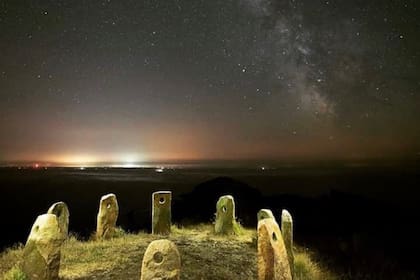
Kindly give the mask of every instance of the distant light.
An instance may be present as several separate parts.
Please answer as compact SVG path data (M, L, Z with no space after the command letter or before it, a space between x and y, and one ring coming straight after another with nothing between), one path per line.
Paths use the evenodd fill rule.
M264 172L265 168L264 166L260 168L262 169L260 170L263 170Z
M39 164L37 162L34 166L35 169L39 168Z
M126 168L138 168L141 166L131 163L127 163L119 166L117 167Z
M120 155L113 160L119 162L118 164L114 165L113 166L113 167L122 168L139 168L143 167L139 164L143 159L143 158L140 154L136 153L125 153L127 154Z
M85 170L85 167L79 167L79 170Z
M155 169L156 172L161 173L164 171L164 168L163 167Z

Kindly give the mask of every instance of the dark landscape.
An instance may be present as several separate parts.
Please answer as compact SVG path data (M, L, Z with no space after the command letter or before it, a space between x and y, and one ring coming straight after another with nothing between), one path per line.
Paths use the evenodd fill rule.
M420 214L418 191L420 180L419 161L388 161L383 163L371 162L330 162L272 166L249 168L223 168L213 167L175 166L156 173L155 168L72 168L1 168L0 173L2 200L0 210L3 214L1 238L1 247L7 247L18 242L24 243L35 218L46 211L53 202L65 201L70 207L70 231L87 240L95 229L99 198L103 195L111 192L117 195L120 206L120 215L117 224L128 232L151 231L151 193L160 190L171 190L174 196L173 205L173 223L185 226L214 221L215 204L219 196L231 193L236 199L238 219L244 227L256 228L256 212L262 208L270 208L277 217L282 209L288 209L295 217L295 237L298 243L318 251L323 260L341 273L386 275L393 279L404 272L418 272L417 259L412 257L420 248L416 240L420 233L418 225Z

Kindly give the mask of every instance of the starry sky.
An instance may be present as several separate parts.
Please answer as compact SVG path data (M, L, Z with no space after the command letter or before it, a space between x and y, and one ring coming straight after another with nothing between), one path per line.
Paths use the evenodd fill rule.
M49 0L30 1L2 0L0 6L0 161L32 160L75 163L107 161L124 162L164 160L209 159L379 158L420 156L420 25L418 1L378 0L138 0L79 0Z

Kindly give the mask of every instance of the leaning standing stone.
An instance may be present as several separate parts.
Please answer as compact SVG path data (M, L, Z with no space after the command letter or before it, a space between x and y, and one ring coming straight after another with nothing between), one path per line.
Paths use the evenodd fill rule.
M155 280L159 279L172 280L179 280L180 276L181 264L180 255L176 246L173 242L165 239L157 240L150 243L144 255L142 263L141 274L140 280Z
M55 280L59 279L59 273L61 250L61 246L63 242L62 235L60 230L58 221L56 216L52 214L39 215L32 228L24 249L22 270L30 280Z
M258 222L258 280L291 280L292 276L285 246L283 240L281 232L278 225L274 219L263 219Z
M49 214L53 214L57 216L58 223L60 231L63 237L63 239L67 239L68 234L69 218L69 211L67 205L63 202L57 202L52 205L49 209L47 213Z
M234 226L236 222L235 219L235 207L234 198L230 195L227 195L220 197L216 205L216 210L215 233L218 234L234 234Z
M96 239L108 239L114 236L116 231L116 223L118 216L119 211L117 199L115 194L109 194L101 197L99 211L97 217L97 224Z
M275 218L271 210L269 209L261 209L257 214L257 220L259 221L263 219L271 218L275 220Z
M152 193L152 234L158 234L165 235L170 234L171 230L171 205L172 193L169 191L160 191Z
M281 229L286 249L288 256L289 261L292 274L293 275L294 262L293 245L293 222L291 214L286 210L282 210L281 223Z

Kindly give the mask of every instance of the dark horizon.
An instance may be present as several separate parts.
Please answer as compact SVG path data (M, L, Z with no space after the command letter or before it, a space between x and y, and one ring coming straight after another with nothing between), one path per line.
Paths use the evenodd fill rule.
M0 240L0 250L26 240L30 227L37 215L44 213L54 202L63 201L68 205L71 214L70 229L80 240L88 240L94 230L99 197L112 192L117 196L120 208L118 226L131 233L150 231L151 196L154 191L173 191L173 224L181 226L213 223L216 200L223 195L230 194L234 196L237 209L236 214L242 225L248 228L255 228L257 210L264 208L270 209L278 216L282 209L288 209L295 219L295 242L311 250L316 250L321 258L329 259L328 264L341 273L350 270L376 276L391 264L390 270L395 273L418 271L415 260L411 255L419 250L417 241L419 213L418 190L419 166L384 165L380 160L373 165L338 165L292 166L283 168L262 170L256 166L252 169L175 168L161 172L151 169L87 168L79 171L75 168L41 168L35 169L0 168L0 178L3 202L0 207L2 213L13 213L4 217L3 225L10 230L3 231ZM347 244L348 251L342 251L342 244ZM394 279L386 277L387 273L380 279Z

